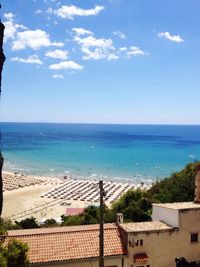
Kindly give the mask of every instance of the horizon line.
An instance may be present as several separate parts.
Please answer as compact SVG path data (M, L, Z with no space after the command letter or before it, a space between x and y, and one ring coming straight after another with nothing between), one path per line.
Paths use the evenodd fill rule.
M150 125L148 126L153 125L151 126L155 125L172 126L200 126L200 123L121 123L103 122L57 122L39 121L0 121L0 125L2 123L14 123L25 124L27 123L34 124L38 123L36 124L79 124L102 125Z

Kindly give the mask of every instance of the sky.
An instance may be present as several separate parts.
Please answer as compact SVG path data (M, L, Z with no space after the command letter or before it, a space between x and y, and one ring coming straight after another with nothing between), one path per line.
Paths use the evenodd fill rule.
M136 124L200 124L200 33L199 27L200 23L200 0L170 0L166 1L154 0L36 0L2 0L1 19L5 26L4 51L6 58L3 73L1 104L1 121L14 122L55 122L78 123L113 123Z

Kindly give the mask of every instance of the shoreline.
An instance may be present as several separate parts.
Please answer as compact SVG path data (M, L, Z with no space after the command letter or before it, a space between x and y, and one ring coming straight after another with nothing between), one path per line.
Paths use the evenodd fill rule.
M54 218L59 218L62 214L66 214L67 208L84 208L90 205L99 205L99 194L98 181L83 180L69 178L63 179L57 178L26 175L22 174L3 171L4 191L4 203L2 216L5 218L9 218L13 220L20 220L32 216L39 220ZM108 207L124 193L130 189L140 188L144 191L150 187L141 184L140 186L128 183L112 182L113 181L108 182L104 182L104 187L107 194L105 198L105 203ZM12 182L13 188L6 189L6 186L10 185ZM19 184L23 182L23 186Z
M114 175L106 174L105 175L96 173L80 174L81 173L76 174L76 172L68 171L58 172L54 169L48 172L46 171L37 174L35 171L33 172L20 169L10 170L9 168L5 168L5 165L2 172L10 174L15 174L39 178L40 179L61 179L61 180L66 176L72 179L79 180L93 180L97 181L102 180L108 182L128 183L133 184L138 186L142 183L149 187L150 186L155 182L164 178L166 177L164 176L159 176L161 177L151 175L143 174L145 175L139 174L134 174L130 176L125 175L121 175L113 174Z

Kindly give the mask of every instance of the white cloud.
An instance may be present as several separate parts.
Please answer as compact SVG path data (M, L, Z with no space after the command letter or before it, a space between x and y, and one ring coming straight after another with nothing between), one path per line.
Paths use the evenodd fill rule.
M181 43L179 42L184 42L184 40L179 36L181 35L172 35L168 32L161 32L157 35L161 38L164 38L174 42Z
M109 53L107 57L108 60L117 60L119 57L117 54L113 53Z
M121 47L120 46L119 51L124 52L128 50L128 48L126 47Z
M52 8L48 8L47 13L49 14L53 14L53 9Z
M73 61L64 61L62 62L61 62L57 64L53 64L49 66L49 69L54 70L71 70L69 69L78 70L83 69L83 66Z
M35 14L41 14L42 12L43 11L39 9L35 11Z
M63 60L67 59L68 51L56 49L57 50L51 51L49 51L45 53L45 56L57 59L61 59Z
M117 31L112 33L122 39L127 39L126 35L120 31Z
M90 31L83 28L72 28L72 29L76 34L77 36L86 35L94 35L93 32Z
M51 42L49 38L49 36L45 31L38 29L36 30L29 30L17 33L16 38L13 42L12 46L12 50L19 50L27 48L31 48L35 50L39 49L42 47L56 46L60 47L64 45L63 43L59 42Z
M113 60L118 58L118 55L114 52L115 48L114 49L113 43L111 39L100 38L98 39L93 36L90 35L86 37L80 37L80 32L78 32L78 33L74 38L75 41L81 46L81 50L83 53L83 59L86 60L92 59L96 60L103 59Z
M14 17L14 14L10 12L9 13L5 13L4 15L5 19L9 21L13 21Z
M128 57L141 55L142 56L146 55L145 54L145 52L140 49L140 48L135 46L131 46L129 50L126 52L128 53L126 53Z
M107 51L106 51L99 47L97 47L92 50L87 47L84 47L84 45L81 49L84 54L83 58L84 60L88 60L92 59L95 60L105 59L112 60L118 59L118 55L117 55L114 53L110 53Z
M148 55L138 47L134 46L132 46L129 48L125 46L123 47L116 48L113 43L112 39L100 38L95 38L94 33L83 28L73 28L72 30L75 32L74 41L78 43L80 46L80 48L83 53L83 59L86 60L91 60L91 59L95 60L106 59L110 61L111 60L116 60L120 58L118 57L131 58L129 57L134 56L143 55L141 56ZM115 34L118 35L119 31Z
M54 74L51 76L55 79L64 79L64 76L60 74Z
M4 39L5 43L8 39L14 39L15 34L17 30L16 25L13 24L13 22L9 21L5 22L4 21L5 29L4 35Z
M104 49L112 49L112 50L114 49L113 44L111 39L107 39L101 38L98 39L92 36L88 36L83 38L81 38L77 36L73 39L76 41L80 44L86 47L98 47Z
M74 18L74 16L92 16L97 15L105 8L102 6L95 6L95 8L91 9L83 9L73 5L67 6L68 5L63 5L62 7L57 10L54 11L54 15L55 14L60 17L65 19L69 19L73 20Z
M37 64L39 65L44 64L42 62L37 55L30 55L29 57L25 59L23 58L15 57L11 58L11 61L21 62L24 63L33 64Z
M13 13L9 12L10 13L5 13L4 16L6 20L4 23L5 27L4 38L4 42L5 42L9 39L14 39L16 34L18 30L24 30L28 29L24 26L19 24L14 23L14 17L15 17Z

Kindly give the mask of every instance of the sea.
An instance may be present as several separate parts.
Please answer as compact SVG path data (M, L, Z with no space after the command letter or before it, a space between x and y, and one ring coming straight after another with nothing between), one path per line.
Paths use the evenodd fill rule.
M55 177L62 177L66 176L79 179L106 180L112 181L131 182L137 184L142 183L149 184L168 176L172 173L181 170L188 163L200 160L200 126L196 125L125 125L103 124L82 124L48 123L0 123L1 131L1 150L4 156L4 170L26 174Z

